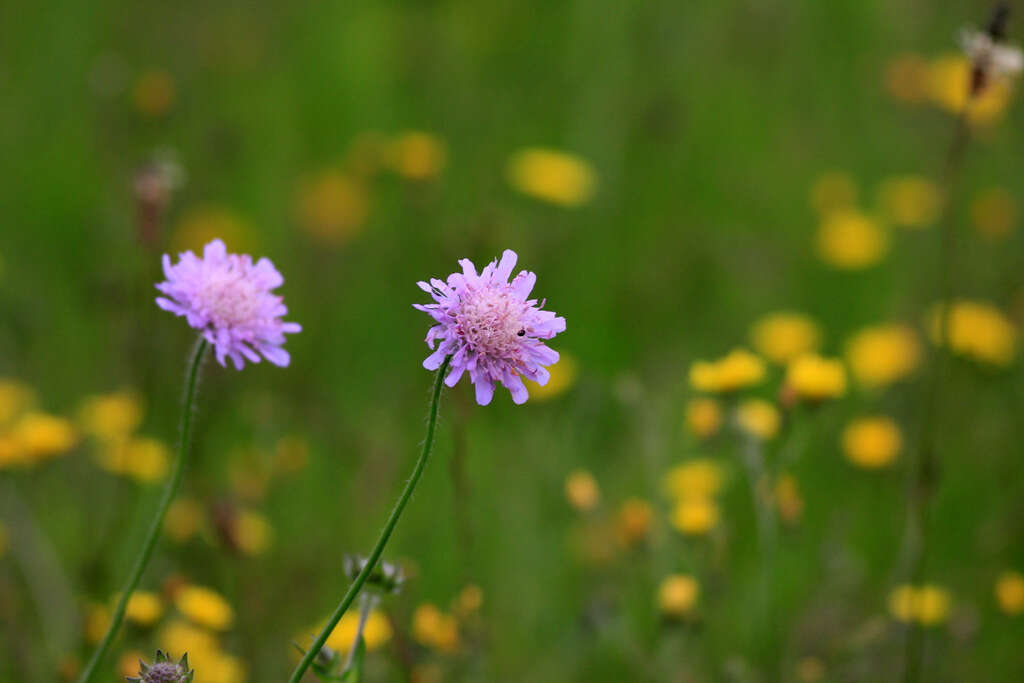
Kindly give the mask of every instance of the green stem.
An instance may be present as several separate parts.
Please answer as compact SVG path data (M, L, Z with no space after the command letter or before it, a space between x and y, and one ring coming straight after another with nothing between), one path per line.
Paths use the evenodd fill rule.
M328 638L359 592L378 562L389 539L422 474L429 456L435 435L441 389L445 374L452 356L447 356L437 372L433 389L427 426L427 431L421 454L415 465L413 472L388 519L374 548L363 567L320 633L306 652L289 679L289 683L298 683L326 642Z
M129 579L121 593L107 630L100 644L94 652L79 678L77 683L88 683L92 678L97 667L116 636L123 621L127 603L139 582L152 554L162 528L164 517L180 486L184 472L200 365L208 345L206 339L200 338L196 345L189 366L181 427L181 435L178 455L170 478L165 487L155 515L151 523Z

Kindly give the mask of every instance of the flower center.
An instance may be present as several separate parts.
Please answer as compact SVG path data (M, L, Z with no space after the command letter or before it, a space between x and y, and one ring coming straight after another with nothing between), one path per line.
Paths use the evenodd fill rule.
M250 321L258 309L260 300L259 293L250 280L236 273L230 273L210 279L198 294L200 300L218 326L243 324Z
M499 358L510 358L515 356L521 337L526 336L522 318L522 303L516 300L503 290L481 289L470 293L464 300L456 317L459 333L473 349L480 353Z

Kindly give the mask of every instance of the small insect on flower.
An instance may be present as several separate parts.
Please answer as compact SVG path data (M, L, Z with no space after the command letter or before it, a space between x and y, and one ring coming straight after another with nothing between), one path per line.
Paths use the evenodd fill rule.
M476 389L476 400L481 405L489 404L493 396L495 382L499 382L510 390L514 403L521 404L527 400L528 392L521 378L525 377L543 386L549 381L550 374L546 367L558 361L559 354L542 343L566 329L565 318L541 309L545 302L527 298L536 282L536 274L523 270L509 283L509 278L518 258L516 252L505 250L500 260L491 261L479 275L470 259L459 260L464 272L451 274L446 282L436 278L417 284L421 289L431 295L437 303L413 305L430 316L438 323L428 331L425 341L434 352L424 360L423 365L428 371L440 368L446 356L451 355L451 369L444 383L453 387L467 370Z
M166 654L158 649L154 663L151 666L140 660L140 669L138 677L130 677L126 679L132 683L192 683L194 676L194 671L189 670L187 654L183 655L180 661L176 663Z
M281 297L270 293L283 283L283 278L268 258L261 258L254 265L249 255L228 254L223 240L215 239L206 245L201 260L191 251L182 252L178 263L172 265L170 257L164 254L163 267L167 280L155 286L167 297L157 297L156 302L158 306L179 316L184 316L192 327L197 329L213 347L219 364L226 367L226 358L230 357L239 371L244 365L244 359L257 363L261 355L273 364L284 367L290 363L290 356L282 347L285 341L284 334L301 332L300 324L280 320L288 312Z

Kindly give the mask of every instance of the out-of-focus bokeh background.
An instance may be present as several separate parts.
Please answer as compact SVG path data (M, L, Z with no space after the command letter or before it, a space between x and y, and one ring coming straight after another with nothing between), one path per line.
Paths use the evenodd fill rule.
M462 256L482 264L511 247L569 329L550 344L564 354L551 383L518 408L500 388L491 407L478 407L466 382L445 394L436 454L386 554L410 576L400 594L383 598L367 624L367 681L769 681L774 661L788 682L892 680L901 674L907 624L925 628L925 681L1024 680L1024 481L1021 477L1024 397L1016 334L1024 312L1022 111L1008 82L991 84L971 111L971 139L955 193L945 196L940 171L965 94L968 67L953 38L960 25L985 22L989 4L883 1L581 2L6 3L0 18L0 681L71 679L99 637L155 505L176 441L184 364L194 333L153 303L160 259L220 237L235 251L270 256L287 279L280 292L304 332L288 339L292 367L205 368L187 480L101 679L114 681L158 648L189 652L199 683L280 682L345 589L344 553L367 552L410 469L422 434L431 375L421 368L429 319L410 305L424 299L415 281L452 272ZM932 347L941 215L947 206L957 233L950 369L938 392L940 482L932 504L925 582L907 584L906 498ZM329 641L344 652L355 633L354 611ZM1009 36L1024 35L1024 17L1013 17Z

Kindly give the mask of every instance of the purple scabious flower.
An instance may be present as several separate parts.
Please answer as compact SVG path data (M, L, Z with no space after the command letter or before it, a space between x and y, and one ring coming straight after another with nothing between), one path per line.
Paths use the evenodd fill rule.
M254 363L260 362L260 354L273 364L284 367L289 365L290 355L281 347L285 342L284 334L302 331L299 324L280 320L288 312L282 297L270 293L283 283L283 278L268 258L261 258L254 265L249 255L229 254L220 238L205 245L201 260L191 250L182 253L177 264L172 264L169 255L163 255L163 269L167 280L155 286L167 297L156 297L156 303L160 308L185 317L190 325L198 330L213 347L219 363L224 367L229 356L238 370L243 368L245 358Z
M550 311L541 310L545 303L528 297L536 281L535 273L522 271L509 283L509 278L518 258L516 252L505 250L500 260L490 262L479 275L470 259L459 260L464 272L451 274L445 282L435 278L417 285L432 296L436 303L413 305L432 317L438 323L428 331L425 341L434 352L422 362L427 370L438 370L446 356L451 355L450 371L444 382L451 388L467 370L476 389L476 400L481 405L488 405L493 396L495 381L509 389L515 404L523 404L529 395L521 376L525 376L543 386L551 376L545 367L558 361L560 355L542 342L565 330L565 319Z

